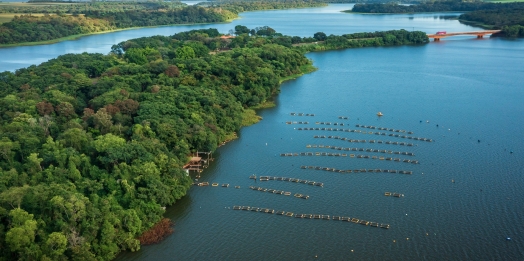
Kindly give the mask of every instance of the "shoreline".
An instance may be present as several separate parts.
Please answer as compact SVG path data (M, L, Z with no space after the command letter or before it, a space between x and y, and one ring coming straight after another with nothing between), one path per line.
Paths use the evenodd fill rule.
M356 14L375 15L386 15L405 14L422 14L441 13L459 13L472 12L470 11L442 11L424 12L413 12L395 13L376 13L358 12L354 12L350 10L342 10L344 11L340 11L340 12L352 14Z

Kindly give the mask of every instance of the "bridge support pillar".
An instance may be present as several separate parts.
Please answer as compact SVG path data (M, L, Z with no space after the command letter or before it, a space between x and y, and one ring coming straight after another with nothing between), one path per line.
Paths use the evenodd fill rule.
M477 39L479 39L483 38L484 35L477 35Z
M440 38L434 38L434 40L435 42L440 41Z

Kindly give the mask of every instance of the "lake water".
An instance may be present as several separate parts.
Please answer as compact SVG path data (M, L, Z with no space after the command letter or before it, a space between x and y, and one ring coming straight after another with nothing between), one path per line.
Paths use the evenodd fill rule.
M352 49L308 54L318 71L284 83L276 100L276 107L259 111L263 119L260 123L241 129L238 139L219 148L210 167L203 172L200 181L229 183L230 187L192 187L188 195L167 210L166 216L175 220L175 232L161 243L144 247L137 253L122 253L117 260L461 260L522 260L524 256L523 162L524 112L524 68L524 40L484 39L457 37L421 46ZM477 30L453 20L441 19L447 14L385 15L359 15L338 13L351 5L330 5L330 7L243 13L241 19L229 24L212 25L224 33L238 24L251 27L267 25L284 34L310 36L319 31L331 34L413 28L427 32ZM107 53L113 43L136 37L160 34L167 35L194 28L207 28L211 25L198 25L140 29L86 37L54 45L0 49L2 60L7 56L13 59L9 66L2 62L3 70L11 70L48 59L65 52L95 51ZM388 224L389 230L342 221L306 219L232 209L234 205L267 208L305 214L320 214L351 217ZM359 128L355 124L371 125L415 132L409 136L432 138L434 143L397 137L349 132L297 130L297 128L338 128L377 132L371 129ZM298 153L303 152L349 153L417 160L420 164L351 157L319 156L280 157L280 153ZM414 171L412 175L384 173L339 173L299 168L303 165L347 169L389 169ZM307 144L413 152L415 156L362 152L350 152L321 148L306 148ZM262 182L249 179L251 174L304 179L324 183L324 187L275 180ZM250 185L310 195L308 200L251 190ZM338 139L314 138L314 134L369 141L352 143ZM414 143L412 147L389 144L369 143L370 140ZM385 191L402 193L405 197L397 198L384 196ZM291 116L290 112L314 113L315 117ZM314 122L338 122L345 126L318 125ZM308 125L298 124L287 125L285 121L309 121ZM384 117L375 116L380 110ZM348 120L337 119L347 115Z
M131 39L156 35L172 35L179 32L195 29L210 28L216 28L222 33L227 33L237 25L244 25L250 28L269 26L286 35L311 36L315 33L321 31L327 34L341 34L371 31L400 29L424 31L428 33L434 33L441 30L454 31L470 30L472 27L461 24L457 21L444 19L450 15L443 13L427 14L381 15L347 14L339 11L351 9L353 4L337 4L322 8L309 8L289 10L280 10L242 13L240 18L230 23L168 26L149 28L132 29L117 32L94 35L82 37L76 40L68 41L47 45L0 48L0 71L13 71L17 69L27 67L33 64L39 64L63 54L88 52L93 53L102 53L106 54L111 51L111 46L117 43Z

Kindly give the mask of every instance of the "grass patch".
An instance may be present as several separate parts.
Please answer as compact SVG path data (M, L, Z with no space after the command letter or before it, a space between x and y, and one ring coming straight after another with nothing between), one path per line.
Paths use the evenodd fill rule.
M16 16L27 15L29 14L21 13L0 13L0 24L8 22L9 22ZM32 13L31 16L35 16L37 17L44 16L44 14L42 13Z
M258 105L252 107L250 108L256 110L258 109L262 109L275 107L277 105L272 101L266 101Z
M259 122L261 119L262 121L262 117L258 116L255 111L254 109L245 109L242 115L242 126L249 126Z
M484 29L490 30L499 29L498 27L491 25L484 24L480 22L473 21L461 20L459 18L460 23L472 26L479 27L483 28Z
M301 73L296 74L281 78L279 82L281 83L288 80L292 80L297 78L305 74L310 73L317 70L318 69L311 64L309 65L305 65L300 67L300 69Z
M230 141L238 138L237 134L235 133L237 132L234 132L230 133L226 135L225 134L224 142Z

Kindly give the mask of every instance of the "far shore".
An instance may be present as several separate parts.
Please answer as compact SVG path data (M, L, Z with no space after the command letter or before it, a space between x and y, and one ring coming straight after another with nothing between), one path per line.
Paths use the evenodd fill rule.
M134 27L117 29L90 33L73 35L68 36L51 40L35 42L28 42L12 44L0 44L0 48L14 47L25 46L32 46L39 45L54 44L60 42L71 40L76 40L82 37L87 36L93 35L110 33L128 30L133 30L137 29L150 28L166 27L175 26L200 25L213 24L223 24L230 23L235 20L240 18L240 16L236 18L229 19L224 22L202 23L178 24L160 25L152 26Z

